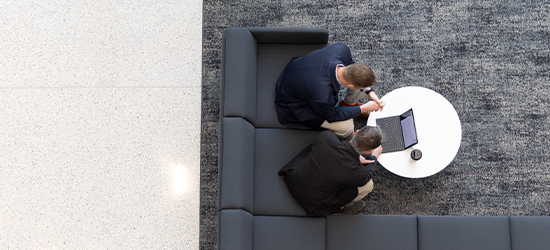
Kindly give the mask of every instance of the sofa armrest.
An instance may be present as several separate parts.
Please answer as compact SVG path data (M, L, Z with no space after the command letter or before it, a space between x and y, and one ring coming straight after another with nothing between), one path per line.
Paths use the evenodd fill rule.
M243 117L254 125L256 117L256 87L257 79L256 75L257 71L257 44L255 39L249 31L245 28L229 28L224 31L223 38L221 64L221 86L220 113L222 117Z
M222 210L218 215L219 223L218 234L219 232L218 241L218 249L223 250L253 250L253 228L254 220L253 215L245 211L238 209L232 210Z
M254 127L244 119L239 117L226 117L221 120L221 126L218 173L219 177L219 200L218 209L244 209L251 213L253 212L254 166Z
M292 44L324 44L328 43L329 33L327 29L319 28L272 28L254 27L248 29L255 38L258 44L259 43Z

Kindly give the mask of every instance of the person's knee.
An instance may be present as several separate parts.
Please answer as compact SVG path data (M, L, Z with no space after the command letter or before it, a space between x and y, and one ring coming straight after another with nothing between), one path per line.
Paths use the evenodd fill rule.
M355 201L359 200L363 198L371 192L373 192L372 191L374 187L372 179L369 182L363 186L359 187L358 188L358 195L354 201Z
M350 140L353 136L353 132L354 127L353 123L353 119L348 119L350 120L341 121L338 127L338 132L337 132L333 130L335 134L339 137L343 139Z
M368 183L363 186L359 187L359 192L366 195L367 194L371 192L372 192L372 191L374 187L372 179L368 182Z
M350 120L341 121L339 122L329 123L325 121L321 127L324 128L329 129L335 133L339 138L350 140L353 136L354 132L354 126L353 119L348 119Z
M372 191L374 187L374 185L372 179L366 184L366 190L367 194L371 192L372 192Z
M353 137L353 133L354 133L353 129L349 130L350 129L342 131L341 131L339 135L337 134L340 138L348 140L351 140Z
M351 130L345 130L331 129L335 135L337 135L339 138L347 140L351 140L353 137L353 129Z
M348 119L350 120L345 121L344 126L342 126L342 134L341 138L343 138L349 140L353 137L354 133L354 126L353 119Z

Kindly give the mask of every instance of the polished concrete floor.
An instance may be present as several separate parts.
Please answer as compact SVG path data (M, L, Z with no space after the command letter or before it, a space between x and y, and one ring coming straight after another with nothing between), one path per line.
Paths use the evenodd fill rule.
M199 206L202 0L168 1L157 0L133 1L25 1L3 1L0 10L0 151L0 249L199 249Z

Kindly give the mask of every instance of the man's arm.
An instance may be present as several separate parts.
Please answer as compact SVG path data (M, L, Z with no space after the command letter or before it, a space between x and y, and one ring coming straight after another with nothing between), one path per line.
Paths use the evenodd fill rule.
M357 187L365 185L373 176L375 172L379 165L377 161L377 159L380 155L382 151L382 147L380 145L377 149L373 150L362 155L360 155L360 162L364 167L367 172L365 178L355 185L357 186Z
M380 156L383 150L382 146L380 144L380 146L370 152L370 155L372 155L376 157L377 159ZM376 161L374 160L368 160L362 155L360 155L360 160L361 164L365 165L366 164L373 163Z
M385 106L385 102L380 100L374 91L370 91L372 92L368 93L368 97L373 101L378 104L379 108L380 106L380 111L383 110L384 106Z
M357 117L362 114L362 109L357 106L334 107L334 103L330 103L311 103L317 113L323 117L329 122L333 122L342 121L350 119Z
M374 101L370 101L360 106L361 108L361 112L365 114L366 114L370 113L374 111L378 111L382 110L382 107L378 106L380 105Z
M375 101L370 101L360 106L354 106L334 107L330 104L326 103L311 103L315 110L325 117L328 122L344 121L350 119L357 117L363 113L367 114L371 112L381 110L381 108ZM326 112L326 110L330 110L330 112Z

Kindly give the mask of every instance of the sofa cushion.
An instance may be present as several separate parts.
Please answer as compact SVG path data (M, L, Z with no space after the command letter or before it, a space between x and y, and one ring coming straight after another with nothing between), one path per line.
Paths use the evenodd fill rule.
M325 218L290 217L278 216L254 216L253 249L270 250L314 250L325 249Z
M291 44L258 44L257 48L258 64L257 68L256 105L256 116L255 127L285 128L278 121L278 116L276 111L275 96L276 82L286 66L292 58L302 56L312 51L325 47L327 44L309 44L305 45Z
M418 232L419 250L437 250L441 249L452 250L462 250L466 249L471 250L507 250L511 249L510 236L509 217L477 216L418 216Z
M316 136L321 131L305 131L282 129L255 129L255 140L254 199L254 215L284 215L305 216L304 210L289 192L283 177L278 176L278 171L295 156L310 144L312 143Z
M519 216L511 216L510 221L511 235L512 249L517 250L527 250L548 249L550 246L550 217L542 216L531 216L527 217Z
M395 250L393 249L408 250L416 250L418 245L417 240L417 217L405 215L334 215L327 217L327 250L352 249Z

